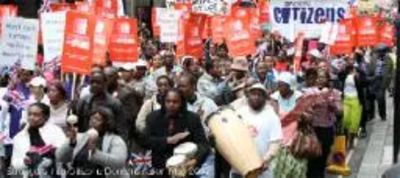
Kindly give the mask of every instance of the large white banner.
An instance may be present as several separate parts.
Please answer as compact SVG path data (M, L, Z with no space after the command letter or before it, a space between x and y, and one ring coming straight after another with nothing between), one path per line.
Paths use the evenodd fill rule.
M37 19L28 19L13 17L8 17L4 19L2 26L2 33L0 55L0 65L13 66L16 62L20 61L23 68L25 69L34 70L37 61L38 43L38 37L39 23Z
M328 21L335 23L346 16L349 8L349 0L270 0L270 9L272 30L275 30L291 41L293 41L299 32L304 32L307 38L319 38L323 27L323 22L327 20Z
M49 62L58 57L61 56L63 47L64 35L65 27L66 13L64 12L57 12L53 13L42 13L41 17L42 33L43 40L44 54L44 60L45 62Z
M158 8L156 13L157 15L157 23L160 27L160 41L164 43L173 43L177 42L179 35L179 20L181 15L180 11L166 9L164 8Z

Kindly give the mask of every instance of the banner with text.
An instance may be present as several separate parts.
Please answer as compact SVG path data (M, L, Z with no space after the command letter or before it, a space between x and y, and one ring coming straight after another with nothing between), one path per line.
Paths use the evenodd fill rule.
M139 43L137 33L138 32L137 23L138 23L136 19L122 18L114 20L114 27L109 46L109 51L111 60L117 62L136 62L138 59L138 51Z
M339 20L344 18L349 8L348 0L301 0L297 1L291 0L270 0L270 8L272 29L278 32L291 41L293 41L299 32L304 32L306 38L316 38L320 37L323 26L324 21L338 22Z
M63 44L65 27L66 13L64 12L56 12L54 13L42 13L41 16L42 34L43 40L44 56L44 60L45 62L49 62L58 57L61 56Z
M95 64L103 65L103 67L106 63L106 55L108 48L109 43L113 28L113 20L99 17L97 17L96 22L93 45L93 50L92 63Z
M8 17L16 17L18 12L18 10L16 6L6 5L0 5L0 37L1 35L1 29L3 18Z
M181 15L181 11L164 9L158 9L157 12L157 24L159 25L160 29L160 41L164 43L174 43L178 41L179 35L179 22Z
M71 11L67 13L66 18L66 22L64 42L63 48L62 59L62 71L76 73L86 75L90 73L91 66L92 64L91 57L93 53L93 42L95 22L95 18L89 14Z
M0 55L0 65L4 65L9 66L13 65L17 62L21 62L22 68L32 70L35 68L35 64L37 60L37 55L38 47L37 43L38 41L38 37L39 23L37 19L28 19L12 17L6 17L3 21L2 29L2 33Z

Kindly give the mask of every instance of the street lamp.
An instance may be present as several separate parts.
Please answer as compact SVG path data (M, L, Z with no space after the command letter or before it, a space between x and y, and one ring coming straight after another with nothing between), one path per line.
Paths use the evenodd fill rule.
M393 127L394 131L393 140L394 145L393 150L393 162L396 163L398 162L398 157L400 145L400 93L400 59L399 61L400 55L400 2L398 2L397 8L397 17L395 21L396 37L397 50L396 53L396 67L395 82L396 80L395 86L394 107L394 123Z

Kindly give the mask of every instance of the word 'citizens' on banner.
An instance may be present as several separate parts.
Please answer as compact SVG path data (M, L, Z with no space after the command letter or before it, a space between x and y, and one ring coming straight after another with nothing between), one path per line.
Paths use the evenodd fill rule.
M29 70L34 70L37 59L38 45L37 46L38 39L39 23L37 19L28 19L13 17L7 17L3 19L1 44L0 55L0 65L13 66L16 62L20 62L22 67Z
M92 63L93 45L93 41L95 26L95 17L85 13L69 11L66 15L66 22L64 42L63 48L62 59L62 71L67 72L76 73L86 75L90 73Z
M117 62L136 62L138 59L138 49L139 45L137 33L138 32L137 25L137 20L128 18L121 18L119 19L115 19L114 22L113 32L111 36L111 40L109 46L109 51L111 60Z
M271 22L272 30L277 31L281 34L288 39L293 42L296 37L297 33L303 32L306 38L319 38L321 34L321 29L324 27L322 22L327 21L335 23L344 18L349 8L349 0L304 0L300 1L286 0L270 0L270 6Z

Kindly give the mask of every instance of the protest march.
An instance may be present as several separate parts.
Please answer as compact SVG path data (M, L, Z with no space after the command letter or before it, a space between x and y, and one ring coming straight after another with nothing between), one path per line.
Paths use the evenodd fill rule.
M375 131L369 125L387 122L392 114L387 105L395 93L397 55L396 40L397 1L387 0L0 0L0 177L49 178L102 177L107 178L144 177L255 178L327 178L333 175L346 176L355 175L354 169L348 164L349 152L357 152L357 140L368 140Z

